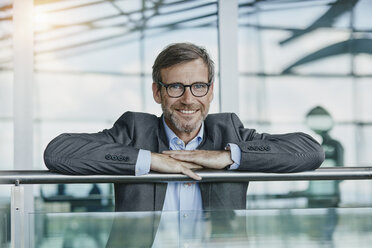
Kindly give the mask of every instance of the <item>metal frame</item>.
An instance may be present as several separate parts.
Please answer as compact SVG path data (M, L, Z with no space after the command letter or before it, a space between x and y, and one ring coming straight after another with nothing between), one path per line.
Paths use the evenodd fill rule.
M13 15L13 39L14 79L14 106L13 110L14 114L14 169L32 169L33 155L33 85L33 71L34 67L33 44L33 10L33 0L14 0Z
M34 88L33 84L34 62L34 51L33 47L34 41L34 35L33 22L34 18L33 14L34 0L13 0L13 53L14 75L14 97L13 101L14 125L14 169L21 170L33 168L33 102ZM32 185L20 186L16 183L12 188L11 228L12 247L30 247L31 242L29 233L33 232L29 224L28 213L33 212L34 206L33 189Z
M219 96L220 106L220 112L232 112L239 113L239 94L238 49L237 45L238 43L238 0L219 0L218 5L218 31L219 53L219 62L220 84Z
M197 172L203 179L199 183L210 182L237 182L260 181L287 181L310 180L359 180L372 179L372 167L324 167L314 171L310 171L294 173L269 173L257 172L235 171L205 170ZM0 184L48 184L71 183L150 183L176 181L194 181L193 179L181 174L169 174L151 173L143 176L123 175L64 175L44 170L35 170L33 171L3 171L0 175Z
M25 247L25 232L27 229L25 228L24 195L24 187L19 185L19 181L17 181L15 185L11 188L11 248Z

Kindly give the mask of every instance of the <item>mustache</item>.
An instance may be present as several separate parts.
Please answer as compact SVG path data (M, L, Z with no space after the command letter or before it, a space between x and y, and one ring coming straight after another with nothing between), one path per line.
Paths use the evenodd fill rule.
M200 105L196 104L190 104L178 103L180 104L176 104L171 108L176 109L191 110L200 109L201 107Z

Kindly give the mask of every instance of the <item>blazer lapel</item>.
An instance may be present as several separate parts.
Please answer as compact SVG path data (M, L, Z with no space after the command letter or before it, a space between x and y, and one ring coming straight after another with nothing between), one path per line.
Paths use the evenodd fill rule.
M160 153L164 151L165 150L169 150L169 142L166 136L165 130L162 119L162 115L159 119L159 125L158 142L158 152Z
M203 139L199 146L195 149L200 150L214 150L214 142L213 138L208 131L206 127L207 127L207 125L204 121L204 132Z
M155 186L155 204L154 202L155 211L161 211L163 208L165 197L167 187L167 183L156 183Z
M163 208L167 187L168 183L155 183L155 198L154 203L155 211L161 211ZM158 152L160 153L166 150L169 150L169 146L162 120L162 115L159 119L159 123L158 146Z
M201 193L202 199L202 205L204 210L206 210L210 209L211 203L211 183L200 183L199 185ZM204 125L204 135L203 140L199 146L196 148L199 150L213 150L215 149L214 144L213 137L210 136L206 127L208 125Z

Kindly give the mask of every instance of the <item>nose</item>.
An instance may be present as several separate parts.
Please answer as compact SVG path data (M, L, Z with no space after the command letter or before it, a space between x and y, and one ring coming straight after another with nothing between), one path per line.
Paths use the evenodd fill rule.
M185 91L181 98L182 103L183 103L187 104L192 102L194 97L191 92L191 88L190 87L186 87L185 90Z

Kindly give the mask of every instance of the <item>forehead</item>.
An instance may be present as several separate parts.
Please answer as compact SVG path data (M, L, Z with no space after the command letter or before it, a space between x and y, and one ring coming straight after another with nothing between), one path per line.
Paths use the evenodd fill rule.
M178 64L172 66L167 68L161 69L161 76L164 83L169 83L180 82L184 83L203 82L208 82L208 69L203 60L199 58L194 60Z

